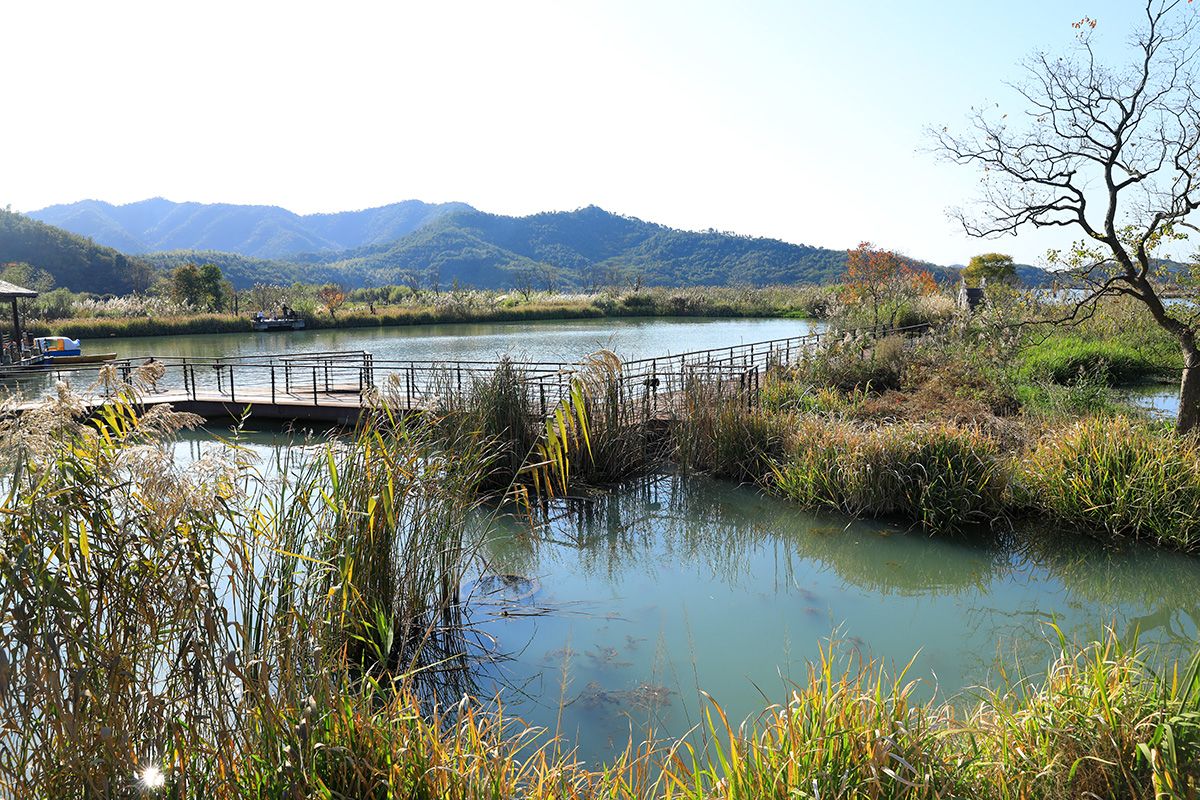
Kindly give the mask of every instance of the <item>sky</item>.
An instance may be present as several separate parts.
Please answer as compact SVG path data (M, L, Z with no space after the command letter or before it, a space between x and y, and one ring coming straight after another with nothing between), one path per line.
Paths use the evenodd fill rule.
M0 108L0 204L23 212L91 197L119 204L162 195L170 200L278 205L302 213L359 209L407 199L467 202L484 211L518 215L591 206L680 228L720 230L843 249L864 240L939 264L965 263L973 254L999 249L1026 263L1043 264L1045 250L1064 241L1037 234L991 241L969 239L946 211L973 198L980 175L932 155L926 127L963 129L971 106L1021 109L1009 82L1022 77L1020 61L1035 49L1065 50L1074 39L1071 23L1086 15L1097 20L1101 47L1116 56L1139 14L1136 0L775 0L556 0L552 2L322 2L255 0L61 2L42 0L0 5Z

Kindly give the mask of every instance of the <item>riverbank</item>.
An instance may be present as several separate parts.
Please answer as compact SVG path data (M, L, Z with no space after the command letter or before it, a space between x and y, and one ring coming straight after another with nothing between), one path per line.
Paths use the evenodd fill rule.
M817 318L826 313L832 290L819 287L770 287L759 289L730 289L714 287L702 289L649 289L632 292L577 294L534 293L528 298L510 293L471 291L435 295L429 292L406 295L401 303L350 302L333 313L315 308L298 308L308 331L476 322L507 322L636 317L766 317ZM51 320L30 320L25 327L35 335L65 335L86 340L120 337L252 332L252 318L248 315L202 313L69 317Z

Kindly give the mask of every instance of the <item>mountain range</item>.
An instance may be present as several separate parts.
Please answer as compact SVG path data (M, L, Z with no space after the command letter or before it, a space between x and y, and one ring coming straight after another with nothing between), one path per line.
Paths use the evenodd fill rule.
M302 253L338 252L355 247L394 241L447 213L472 208L464 203L429 204L415 199L366 210L335 213L300 215L276 206L182 203L157 198L121 205L94 200L51 206L28 214L32 218L90 238L99 243L130 254L183 249L223 251L258 258L284 258Z
M456 285L500 289L519 288L584 289L610 285L682 286L823 283L838 280L846 268L846 251L713 231L683 231L594 207L517 217L483 213L464 203L427 204L416 199L360 211L301 215L273 206L179 203L158 198L120 206L93 200L49 207L18 218L25 235L18 253L0 228L0 261L56 262L54 253L40 259L27 240L35 229L42 240L79 253L89 250L95 263L112 265L118 255L137 273L137 280L119 280L107 266L89 280L77 263L61 275L48 265L59 284L75 290L116 293L145 282L145 269L168 270L186 263L217 263L236 287L245 288L257 283L338 282L350 288L397 283L436 289ZM941 279L955 280L958 268L915 262ZM1030 267L1021 271L1027 282L1042 282L1046 273Z

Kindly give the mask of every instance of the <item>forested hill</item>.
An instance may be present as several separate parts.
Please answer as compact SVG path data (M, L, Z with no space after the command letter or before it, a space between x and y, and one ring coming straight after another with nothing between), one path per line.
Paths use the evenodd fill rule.
M128 253L143 253L168 250L207 250L228 252L256 258L285 258L299 253L338 252L361 246L391 242L452 211L471 209L464 203L427 204L416 199L364 210L324 214L300 215L279 207L224 204L180 203L156 198L118 206L95 200L52 206L30 213L32 218L63 228Z
M155 280L155 269L142 259L127 256L110 247L101 246L86 238L0 208L0 265L12 262L25 262L50 273L57 285L76 291L123 294L147 289Z
M508 217L471 210L447 215L389 245L362 248L339 256L302 256L298 258L312 264L323 263L346 275L367 276L373 281L450 285L455 281L476 287L505 288L527 284L535 286L584 287L641 281L645 285L705 285L790 283L835 281L845 269L846 252L762 238L753 238L715 232L689 232L610 213L594 206L571 212L542 213L526 217Z
M48 208L39 214L64 218L61 224L78 233L98 229L91 223L116 213L122 222L110 231L110 242L124 230L157 231L155 242L177 242L176 248L125 260L142 271L122 278L99 271L103 279L83 282L72 276L59 284L101 292L121 291L144 276L145 262L162 271L187 263L217 263L236 287L245 288L257 283L338 282L349 288L396 283L432 288L448 288L455 284L481 288L589 289L615 285L680 286L826 283L839 280L845 271L847 251L711 231L683 231L590 207L568 212L547 212L519 218L490 214L466 207L436 206L410 201L367 211L302 217L274 207L255 207L265 215L251 226L244 206L202 206L151 200L119 207L92 201ZM205 219L221 220L224 208L251 227L234 236L232 228L216 225L207 235L183 240L163 233L177 220L176 232L201 228ZM271 257L254 254L299 246L299 241L321 244L305 252ZM942 280L955 280L958 270L915 261ZM22 256L0 254L3 260L23 260L50 269L28 248ZM61 231L46 240L76 240L98 251L105 250ZM306 225L304 230L282 227L264 219ZM1030 269L1022 277L1032 284L1043 271ZM146 248L145 239L128 246L132 251ZM367 244L348 248L343 243L367 239ZM125 257L108 250L108 260ZM419 227L399 235L410 224Z

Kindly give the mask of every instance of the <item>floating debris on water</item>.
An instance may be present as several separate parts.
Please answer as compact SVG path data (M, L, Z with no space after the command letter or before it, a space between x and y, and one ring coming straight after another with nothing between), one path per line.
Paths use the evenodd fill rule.
M519 603L530 599L540 591L541 585L539 579L514 574L486 573L466 585L463 590L463 594L474 602L485 604L500 604Z

